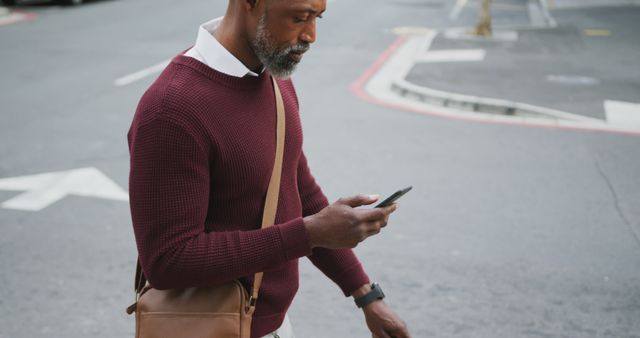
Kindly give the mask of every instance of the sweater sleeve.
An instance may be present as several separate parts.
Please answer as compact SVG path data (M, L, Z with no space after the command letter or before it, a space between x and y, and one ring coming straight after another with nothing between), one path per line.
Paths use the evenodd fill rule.
M312 254L308 256L311 262L336 284L337 284L345 295L350 297L351 293L363 285L369 283L369 278L352 249L330 249L318 247L312 250ZM309 169L306 156L302 153L298 167L298 187L303 207L303 215L308 216L317 213L328 205L328 200L316 182Z
M311 254L308 236L301 217L268 228L248 231L205 232L205 220L207 215L210 183L209 151L204 141L194 136L198 134L169 118L157 117L131 129L128 136L130 151L130 165L129 188L132 221L141 264L149 283L159 289L169 289L220 284L240 277L249 276L256 272L277 268L286 261Z

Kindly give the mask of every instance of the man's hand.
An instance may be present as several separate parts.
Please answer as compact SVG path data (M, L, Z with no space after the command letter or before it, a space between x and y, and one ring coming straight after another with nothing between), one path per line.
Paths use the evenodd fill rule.
M367 325L372 333L373 338L410 338L411 336L404 322L399 318L397 314L393 311L381 300L377 300L365 306L363 309Z
M303 219L309 233L312 248L313 247L323 247L332 249L347 248L353 248L370 236L378 234L387 223L389 215L397 209L397 203L384 208L362 209L355 209L356 207L364 205L369 205L378 200L378 196L362 195L358 195L352 197L342 198L314 215L308 216Z
M383 300L377 300L363 307L363 309L366 321L368 327L372 333L373 338L411 338L405 323L386 305ZM370 284L366 284L356 290L350 295L355 298L363 296L370 292L371 288Z

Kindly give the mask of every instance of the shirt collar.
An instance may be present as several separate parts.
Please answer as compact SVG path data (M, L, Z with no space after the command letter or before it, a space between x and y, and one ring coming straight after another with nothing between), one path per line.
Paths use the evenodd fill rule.
M243 77L247 75L254 76L260 76L249 69L238 59L230 52L212 35L222 21L223 17L219 17L205 23L200 26L194 48L200 55L206 65L220 72L236 77Z

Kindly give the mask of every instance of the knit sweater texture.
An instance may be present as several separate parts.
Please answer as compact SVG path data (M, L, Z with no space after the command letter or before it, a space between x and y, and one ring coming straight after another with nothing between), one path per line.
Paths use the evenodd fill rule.
M298 258L307 256L313 264L338 285L346 296L370 280L351 249L311 248L303 217L317 213L329 203L311 173L302 147L303 139L297 96L290 80L277 80L284 100L286 119L286 134L281 184L275 225L261 230L261 222L267 190L275 158L276 142L276 106L270 74L266 71L257 77L233 77L217 71L190 57L178 54L141 98L127 136L130 154L129 192L132 222L141 265L150 284L157 289L172 289L216 285L238 279L250 291L254 273L264 271L264 276L252 325L252 337L260 337L278 328L298 289Z

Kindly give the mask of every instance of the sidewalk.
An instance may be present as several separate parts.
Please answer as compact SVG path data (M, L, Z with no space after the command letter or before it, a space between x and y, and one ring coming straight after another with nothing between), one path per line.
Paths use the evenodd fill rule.
M546 4L549 9L568 9L575 8L598 7L625 6L640 6L640 0L540 0Z
M527 104L584 117L593 121L611 122L615 118L606 111L611 102L638 104L640 88L640 39L637 33L640 29L640 7L635 6L602 8L598 7L568 9L571 4L575 4L579 1L557 0L553 5L567 9L553 13L558 27L543 29L523 29L516 32L517 38L512 40L472 39L451 39L441 33L436 36L406 76L407 87L400 90L406 97L416 97L424 101L424 92L442 92L462 96L506 100L505 110L496 114L511 115L514 109L509 104ZM626 125L640 123L640 112L632 111L631 120L624 117L622 121L614 121ZM434 60L428 56L461 55L463 60ZM600 3L604 1L581 1L582 5ZM623 3L640 1L616 1L608 0L607 3ZM478 102L467 102L467 106L478 105Z

